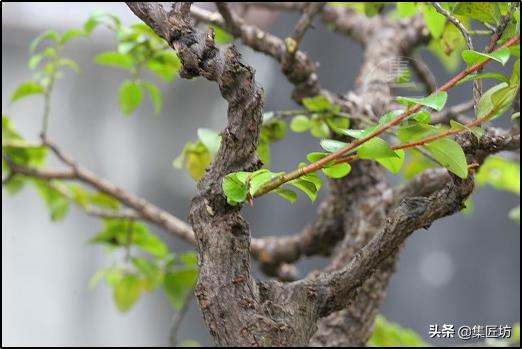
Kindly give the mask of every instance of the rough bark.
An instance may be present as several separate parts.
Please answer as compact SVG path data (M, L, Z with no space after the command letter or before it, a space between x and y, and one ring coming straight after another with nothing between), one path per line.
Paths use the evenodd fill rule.
M304 53L297 50L294 54L282 40L247 24L225 5L218 5L221 16L210 14L187 3L176 3L169 13L156 3L127 3L132 11L166 40L177 51L183 66L181 76L187 78L201 76L217 83L223 97L229 103L227 127L223 130L221 148L206 174L198 185L198 193L192 202L190 221L194 230L199 257L200 271L196 294L204 319L217 345L238 346L304 346L308 345L345 346L365 345L369 337L375 316L381 303L400 248L405 239L417 229L429 227L433 221L457 212L473 189L473 177L463 180L450 175L444 170L428 171L409 183L393 190L385 182L382 170L371 161L359 161L353 164L352 174L342 180L332 181L328 198L320 207L316 221L299 235L265 240L254 253L269 272L294 261L304 254L330 254L337 243L343 240L328 268L295 282L285 284L275 281L259 282L252 277L250 270L251 239L248 224L241 215L241 206L232 207L227 204L221 188L222 179L228 173L242 170L251 171L261 167L256 154L262 110L262 89L256 84L253 69L241 61L236 47L219 48L214 43L212 30L205 34L198 33L192 24L189 12L198 19L224 27L249 46L273 57L282 64L284 74L295 87L293 98L299 103L304 97L323 94L333 98L348 113L374 120L384 112L390 100L389 86L381 78L386 73L378 63L380 59L395 59L427 39L427 32L418 16L392 25L379 16L369 20L353 12L324 7L323 20L334 22L337 31L351 35L365 46L365 63L361 70L357 90L342 98L320 88L314 65ZM480 142L467 135L458 138L471 160L481 163L489 153L520 146L517 131L507 133L490 131ZM322 5L314 5L305 10L294 36L298 40ZM301 10L302 6L280 4L289 10Z
M222 133L221 147L209 169L198 185L198 193L192 202L190 220L195 232L199 257L199 277L195 293L207 325L218 346L257 346L266 345L283 346L306 345L315 328L316 306L310 306L306 289L284 286L276 282L258 283L251 277L249 256L250 234L248 225L240 213L240 206L232 207L227 204L221 188L222 178L228 173L242 170L251 171L259 168L261 164L257 157L256 150L262 113L262 90L255 81L253 69L241 62L239 53L233 46L223 49L215 47L211 31L205 35L193 31L188 14L190 4L177 2L169 14L159 4L147 3L127 3L132 11L159 34L177 51L183 65L181 76L187 78L202 76L217 83L223 96L228 102L228 125Z
M336 23L336 30L352 35L365 45L364 62L357 81L358 89L354 94L349 95L348 109L351 114L363 115L372 120L385 112L391 99L389 82L368 77L385 77L388 73L386 64L381 64L382 60L399 59L401 55L426 38L421 30L414 31L424 26L417 18L411 20L409 29L405 30L400 26L392 26L378 17L370 20L353 13L350 17L343 17L341 10L333 9L325 12L326 19ZM384 177L383 169L372 162L358 162L349 176L339 181L333 181L332 186L338 200L344 199L349 203L344 211L340 212L344 218L344 239L328 269L338 270L348 263L373 237L385 223L393 198L389 193L389 189ZM318 330L310 343L314 346L364 346L371 335L374 319L384 299L385 293L390 277L394 271L399 248L393 254L381 263L371 277L360 287L354 300L346 309L332 314L318 323Z
M459 211L474 188L474 168L467 179L460 179L442 169L430 169L398 187L390 188L385 180L383 170L372 161L355 161L350 175L340 180L331 180L327 198L319 207L315 220L302 232L292 236L251 240L249 225L241 215L241 206L228 206L221 186L223 177L232 172L257 170L261 165L257 153L263 106L263 90L256 82L253 68L243 62L236 46L221 47L215 46L213 30L203 33L196 30L191 18L221 26L252 48L269 55L281 64L283 74L294 86L293 99L300 104L305 97L325 95L350 115L354 126L362 129L361 120L375 120L389 108L391 99L384 60L392 60L409 53L428 38L427 30L418 16L395 23L388 22L381 16L367 18L362 14L318 3L252 3L248 5L303 12L288 38L283 40L246 23L226 3L216 3L220 15L193 7L190 2L177 2L169 12L158 3L133 2L127 6L177 52L182 64L180 76L189 79L200 76L216 83L222 96L228 103L227 126L221 133L221 146L213 162L198 185L197 194L192 201L190 216L191 227L162 209L114 185L72 161L43 136L42 145L48 147L67 168L58 170L34 168L14 163L6 154L2 156L11 171L3 185L16 175L49 180L59 179L80 181L115 198L127 207L127 211L107 211L83 206L86 213L99 217L143 219L156 224L180 238L195 243L199 254L199 277L195 293L204 319L218 346L364 346L370 337L375 316L381 304L403 242L416 230L429 227L434 221ZM364 46L364 61L354 91L341 96L320 87L314 63L298 46L317 14L340 34L349 35ZM489 127L479 140L469 133L461 133L456 138L466 153L468 162L480 166L489 155L502 151L520 151L519 122L509 130ZM334 255L328 268L294 282L260 281L252 278L250 255L258 258L265 273L287 280L295 280L295 269L291 264L303 255ZM465 103L440 113L434 118L442 123L458 117L473 104ZM504 19L485 50L491 51L508 22ZM513 108L519 111L518 97Z

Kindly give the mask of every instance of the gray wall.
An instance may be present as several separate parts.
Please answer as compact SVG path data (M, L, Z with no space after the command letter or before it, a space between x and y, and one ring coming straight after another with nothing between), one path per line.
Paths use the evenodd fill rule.
M65 222L53 224L34 189L29 188L11 198L2 190L2 345L119 345L166 345L172 310L161 292L145 295L134 309L124 316L118 313L112 301L110 289L102 285L93 290L86 288L89 277L117 257L85 243L99 228L99 223L74 208ZM79 61L82 71L80 75L68 74L64 80L58 82L53 99L50 135L60 146L87 167L129 190L143 196L182 218L187 216L195 185L188 175L171 167L171 161L182 149L184 143L195 139L198 127L222 128L225 124L226 107L215 85L204 80L178 81L169 86L159 81L164 93L164 112L159 116L152 115L152 107L147 100L131 118L125 120L120 114L116 103L119 83L127 76L124 72L92 64L94 54L114 48L114 37L100 29L90 39L80 39L65 50L69 56ZM382 310L387 317L427 337L429 324L510 324L520 319L520 237L517 226L507 218L507 211L519 203L518 197L484 188L474 194L474 214L467 216L460 214L437 222L427 231L419 231L408 240ZM10 115L17 128L29 137L36 137L41 123L42 98L33 97L12 105L8 104L9 96L18 83L32 77L27 67L28 45L32 38L45 29L63 29L81 26L88 14L95 9L107 9L122 17L127 24L136 21L122 3L82 3L76 4L2 3L2 112ZM349 40L328 31L318 22L316 29L308 32L303 47L314 60L321 62L319 73L324 85L341 94L351 88L361 62L361 49ZM315 211L317 205L300 198L294 206L272 195L257 200L255 205L244 209L254 236L293 233L304 227ZM241 47L246 62L256 67L258 79L266 91L266 110L296 108L289 96L291 87L271 59ZM288 138L273 146L273 170L288 170L309 152L317 149L317 141L308 136L289 134ZM190 311L180 330L181 339L195 339L208 346L211 342L196 305L192 304ZM291 30L297 16L285 14L273 19L261 14L257 19L276 35L283 36ZM299 262L301 273L326 265L326 259L313 258ZM470 97L469 87L463 87L450 92L450 103L457 103ZM191 247L153 228L177 252ZM442 82L449 76L438 63L427 56L437 81Z

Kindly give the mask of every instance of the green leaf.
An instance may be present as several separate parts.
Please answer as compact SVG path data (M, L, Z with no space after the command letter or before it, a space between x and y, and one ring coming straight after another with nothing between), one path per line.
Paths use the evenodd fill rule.
M69 199L60 192L47 183L39 180L35 182L37 190L47 206L50 212L52 222L53 221L59 221L64 219L67 214L69 210L70 203Z
M379 158L375 160L379 163L393 174L397 174L400 170L404 162L405 157L405 153L403 149L399 149L394 151L397 156L398 157L396 157Z
M214 30L215 36L214 40L216 44L226 44L231 43L234 39L234 37L229 33L217 26L211 25L210 27Z
M164 282L164 289L169 300L174 309L178 310L182 308L185 301L185 298L189 291L190 293L194 285L197 280L197 271L193 269L184 269L180 270L176 270L169 272L165 275Z
M56 42L58 41L59 37L58 33L55 31L45 31L34 39L31 43L29 47L29 51L31 54L35 52L39 44L44 41L47 40L51 41Z
M82 207L86 207L89 203L89 195L91 194L80 185L74 183L69 185L69 189L72 194L72 200L77 204Z
M8 180L4 185L4 186L6 190L9 195L13 195L17 193L24 188L25 184L29 181L24 177L19 175L15 175Z
M21 140L23 139L21 135L16 131L14 126L12 122L8 116L6 115L2 115L2 142L9 140Z
M132 231L131 234L132 240L131 238L132 244L138 247L142 250L156 257L160 258L165 256L168 252L168 248L164 242L155 235L151 233L149 229L145 224L137 222L133 222L131 226Z
M160 272L160 268L154 263L148 259L144 257L140 256L136 257L132 257L131 260L132 264L141 272L144 274L148 275L152 275L159 274Z
M265 184L271 181L272 181L273 178L277 176L278 175L266 170L261 170L263 171L267 171L258 174L254 173L252 176L250 183L250 189L249 191L252 196Z
M118 282L123 278L125 270L123 270L123 268L117 266L113 266L105 270L105 281L109 286L114 287L115 287Z
M313 203L316 200L317 196L318 189L314 183L303 179L304 178L300 178L289 182L289 184L294 186L304 192L310 199Z
M518 86L512 86L505 83L501 83L491 88L482 95L479 101L477 111L477 118L488 116L487 119L490 120L500 117L510 106L518 90Z
M425 147L437 161L460 178L466 178L468 175L468 168L465 155L460 145L451 139L443 138L426 144Z
M227 199L227 203L232 206L234 206L246 200L248 192L248 186L243 182L239 179L237 173L233 173L226 175L223 179L222 189Z
M90 15L88 19L84 25L84 29L89 35L95 27L100 24L104 24L109 27L117 30L121 26L121 22L118 17L115 16L102 11L95 11Z
M306 116L302 115L298 115L293 118L291 122L290 127L293 132L299 133L304 132L310 129L311 125L310 121Z
M315 162L329 155L328 153L314 152L307 154L307 160L310 162Z
M464 50L461 54L463 59L467 64L468 66L472 66L476 64L481 63L489 59L494 60L504 65L508 62L510 55L510 48L503 48L489 54L475 51L471 50Z
M413 120L409 120L405 123L400 125L397 131L397 135L401 141L406 142L423 139L431 136L436 134L440 131L440 127L418 122Z
M124 54L117 52L109 51L111 52L105 52L97 55L94 60L95 64L107 65L128 70L132 69L133 65L133 61L132 57L128 54Z
M475 80L481 80L490 78L498 80L504 82L508 83L509 82L509 78L504 75L500 73L482 73L480 74L471 74L466 77L460 81L457 85L463 84L463 83Z
M425 111L421 111L413 115L413 119L420 123L429 124L431 121L431 115L429 112Z
M350 121L348 117L344 116L328 115L327 119L326 117L326 122L331 129L336 132L337 132L338 129L345 129L349 127L350 125Z
M29 68L34 70L35 69L36 69L44 57L44 55L42 54L36 54L32 56L31 57L28 64Z
M264 167L268 167L270 163L271 158L270 145L268 142L261 139L259 144L258 147L257 151L259 159L263 162Z
M62 66L66 66L68 67L75 72L78 73L80 72L80 68L78 64L74 61L72 59L66 58L61 58L58 60L58 64Z
M469 128L465 125L458 122L454 120L450 120L450 125L452 129L459 130L465 130L469 131L478 139L480 139L483 135L485 131L481 128L479 127L475 127L471 129Z
M400 115L404 113L404 110L394 110L389 112L388 112L382 116L379 120L379 125L383 125L386 124L394 119Z
M460 123L454 120L450 120L450 123L451 129L459 130L463 130L467 129L466 125Z
M377 126L373 126L366 129L359 130L349 129L339 129L338 128L337 133L345 135L353 138L358 139L362 138L368 135L374 131L379 127Z
M461 50L467 48L466 43L461 33L457 27L453 25L446 25L442 35L439 39L431 40L429 45L429 49L441 62L448 72L454 72L459 68L462 61L460 54Z
M422 340L421 337L412 330L403 328L392 322L387 321L382 315L377 315L373 332L368 344L373 347L428 347L429 345Z
M520 193L520 164L513 161L506 160L498 156L489 156L479 170L476 177L477 183L482 186L485 185L489 185L498 190L507 191L519 195Z
M47 147L43 146L18 147L8 146L3 146L3 150L7 156L9 156L13 162L21 165L25 165L31 167L40 167L44 164L48 151Z
M85 30L81 29L71 29L64 32L61 37L60 42L63 45L75 38L82 36L86 36L87 32Z
M197 252L193 251L189 251L181 254L179 256L180 261L187 266L197 268L198 264L198 256Z
M165 256L168 252L167 246L155 235L151 233L146 225L140 222L131 222L127 220L119 219L104 220L104 225L102 230L89 240L89 243L94 244L103 244L115 247L124 247L130 244L135 246L148 253L156 257L161 258Z
M328 125L324 120L317 118L311 120L311 127L310 132L314 137L319 138L324 138L329 136L329 129Z
M322 170L325 175L331 178L341 178L349 174L351 170L351 166L349 164L345 163L340 163L329 167L323 168Z
M428 4L426 4L422 7L422 11L426 25L428 28L433 38L437 39L442 35L446 21L446 18L441 14L436 11L433 7Z
M58 51L53 47L47 47L43 50L42 54L44 57L51 58L56 58L58 54Z
M132 263L136 268L143 276L142 281L143 288L148 291L152 291L158 288L161 284L163 280L163 275L162 271L155 261L152 261L144 257L139 256L137 257L132 257L131 260Z
M146 89L150 96L153 104L155 114L156 113L157 114L161 113L162 107L162 94L159 88L154 84L147 82L142 82L142 86Z
M380 13L382 10L388 3L384 2L364 2L364 11L367 16L370 17L374 16Z
M420 98L404 97L397 97L397 101L402 104L404 104L410 107L414 105L419 104L439 111L443 109L446 103L448 97L446 91L441 91L443 92L438 92L429 96Z
M491 120L501 116L512 104L517 95L519 88L519 86L514 85L510 85L506 87L494 92L491 96L491 101L495 110L497 111L494 116L488 118L488 120Z
M297 194L292 190L284 188L280 188L273 191L273 192L291 202L292 203L294 203L295 202L297 198Z
M99 207L109 209L115 210L119 209L120 205L119 201L113 197L107 194L101 192L98 192L94 193L90 193L88 196L88 201L92 204Z
M173 161L173 165L175 168L182 169L186 165L187 170L189 174L193 179L198 180L205 174L205 170L209 165L212 159L212 157L206 146L200 141L195 142L197 143L187 143L181 154Z
M139 299L143 290L142 283L138 276L131 274L127 274L122 277L115 285L113 294L116 305L119 311L124 313L131 309L136 303Z
M514 120L520 119L520 112L516 112L512 114L511 119Z
M321 112L331 110L333 106L329 99L324 96L317 96L315 97L303 98L302 102L305 108L310 111L313 112Z
M520 85L520 59L517 59L514 64L511 78L509 82L510 85L515 86L515 85L518 86Z
M88 287L91 289L95 288L100 282L104 279L106 272L105 270L99 270L91 276L88 283Z
M281 120L277 119L271 119L263 123L261 131L261 138L265 140L269 143L273 143L282 139L285 137L287 131L287 127L285 122Z
M417 8L415 3L407 2L396 2L396 6L399 13L402 17L408 17L413 15L417 13Z
M478 20L484 23L493 23L498 24L501 16L499 8L497 3L493 2L458 2L453 10L453 14L463 16Z
M344 142L330 139L323 139L325 140L321 140L320 145L324 150L330 153L334 153L342 149L347 147L349 144Z
M166 81L171 82L179 71L181 67L181 63L179 58L175 52L169 49L168 51L160 51L155 54L147 63L147 68L155 74Z
M300 178L311 183L313 183L316 188L317 191L319 191L322 186L322 180L318 175L318 174L314 172L312 173L308 173ZM303 163L299 166L302 167L306 165L306 164Z
M218 152L221 142L221 137L218 132L215 131L211 129L205 128L199 128L197 131L198 137L208 150L213 156Z
M404 169L403 175L406 180L412 179L413 177L427 169L435 167L439 165L434 161L426 156L418 150L412 147L407 153L409 154L409 160Z
M118 266L114 265L96 272L90 279L88 283L89 288L93 288L97 286L97 285L101 280L105 279L105 281L110 287L114 287L123 277L125 270Z
M11 96L10 101L11 99L11 103L15 102L18 100L31 95L38 94L43 94L44 92L44 88L38 83L34 81L28 81L19 85L17 89L15 91Z
M119 93L119 102L121 111L124 115L128 115L135 111L141 102L142 98L142 91L139 83L133 81L127 80L121 85Z
M381 158L398 157L394 150L392 150L388 143L379 137L375 137L360 145L357 149L358 156L362 159L369 159L373 160Z

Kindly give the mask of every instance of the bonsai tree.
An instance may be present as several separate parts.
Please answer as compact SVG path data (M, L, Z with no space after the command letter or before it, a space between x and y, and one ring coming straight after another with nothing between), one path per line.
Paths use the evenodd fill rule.
M115 15L94 12L81 29L44 32L31 43L29 67L36 72L33 80L21 83L12 94L11 103L37 94L45 98L40 140L24 139L8 115L2 115L2 185L10 194L34 184L48 207L53 221L63 219L72 204L101 221L101 229L89 242L125 252L124 260L96 273L91 284L103 280L112 288L117 309L124 312L132 308L142 294L163 287L181 320L193 294L216 346L308 346L425 345L418 335L388 322L377 314L404 242L414 232L464 209L476 185L488 184L519 194L519 162L504 154L519 153L520 24L518 3L274 3L216 3L215 13L186 2L174 2L170 9L151 1L126 3L141 22L127 27ZM146 96L151 99L155 113L162 109L162 91L141 73L148 70L165 80L203 78L214 84L228 104L227 126L223 130L198 129L197 140L186 145L173 166L186 171L197 181L197 195L193 198L188 222L86 169L51 140L48 133L53 88L67 69L79 70L77 63L63 55L63 48L70 42L103 27L116 33L116 50L97 54L95 63L128 71L128 78L121 83L118 101L123 115L132 114ZM332 30L361 43L364 58L354 89L340 96L321 85L316 62L299 46L314 21L322 21ZM314 202L327 181L328 193L303 231L289 236L253 238L241 207L255 204L258 197L275 194L293 203L301 193ZM244 60L233 40L275 60L294 89L290 97L299 107L295 110L265 111L263 87L257 82L254 67ZM305 155L307 162L289 160L284 171L270 167L270 145L284 138L288 130L298 133L310 132L317 140L317 151ZM250 24L245 14L255 8L301 13L292 31L283 39ZM415 52L426 46L447 66L465 64L465 68L437 87L428 67ZM193 243L196 252L174 255L160 238L149 231L150 224L160 227L174 238ZM319 255L332 258L325 269L300 277L294 265L300 258ZM448 106L447 99L454 86L468 84L470 101ZM394 93L411 81L410 70L425 89L397 97ZM269 280L257 280L253 275L252 258ZM402 183L392 188L385 172L402 177ZM46 161L52 155L62 164L58 167L47 166ZM507 127L494 126L492 120L502 117ZM482 89L484 79L495 81L492 88ZM478 47L476 37L488 39L486 47ZM509 213L514 220L519 220L519 207ZM177 320L172 331L172 344L177 345L176 336ZM516 337L495 344L513 344ZM413 57L404 69L404 57ZM131 254L131 246L143 253Z

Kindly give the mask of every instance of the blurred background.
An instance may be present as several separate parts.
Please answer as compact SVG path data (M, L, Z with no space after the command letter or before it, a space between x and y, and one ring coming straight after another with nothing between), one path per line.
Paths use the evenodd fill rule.
M114 258L98 246L89 246L85 242L100 229L99 222L72 208L67 220L51 224L46 208L33 188L28 187L12 198L2 191L2 346L166 346L173 312L162 291L144 295L128 314L120 314L113 303L111 290L102 284L92 290L87 287L88 280L96 271L111 264ZM164 110L160 116L154 116L148 98L129 119L122 117L117 104L118 85L128 76L125 71L92 64L96 53L115 49L116 40L112 33L99 27L91 37L74 40L65 50L65 54L78 61L81 67L79 76L71 73L58 82L52 100L50 138L86 167L115 183L166 209L182 219L186 219L191 199L195 192L195 183L185 172L174 169L171 164L186 142L195 140L197 127L220 129L225 125L226 105L214 84L201 79L176 81L170 85L155 79L164 92ZM520 203L517 196L482 187L473 195L474 209L471 215L459 214L436 222L430 229L416 232L407 242L401 257L397 273L393 276L382 312L389 319L414 330L427 340L429 324L482 325L512 324L520 319L520 228L508 218L507 211ZM92 11L101 9L113 13L128 24L138 22L124 3L2 3L2 112L9 115L18 130L28 138L36 139L41 123L42 98L35 96L9 106L9 97L19 83L32 77L27 65L29 42L47 28L60 31L81 26ZM343 94L352 87L362 60L362 49L349 39L329 31L317 20L316 26L306 34L302 47L312 59L321 62L318 71L323 86ZM294 233L302 229L313 215L317 205L302 197L293 205L274 195L267 195L243 210L252 228L253 236ZM245 61L256 69L256 77L265 89L265 110L295 109L297 105L290 99L291 87L273 60L239 45ZM318 146L318 141L307 134L289 133L286 139L272 146L272 170L288 170ZM254 23L281 37L290 33L298 15L283 13L274 15L261 11L250 17ZM180 330L180 340L194 339L204 345L213 344L194 301ZM450 76L435 58L422 52L438 83L443 82ZM449 105L470 99L471 89L467 85L451 91ZM174 251L186 251L192 247L152 227ZM311 258L301 261L298 266L302 274L325 265L327 259ZM451 340L433 342L439 345L452 344ZM401 179L390 177L395 184Z

